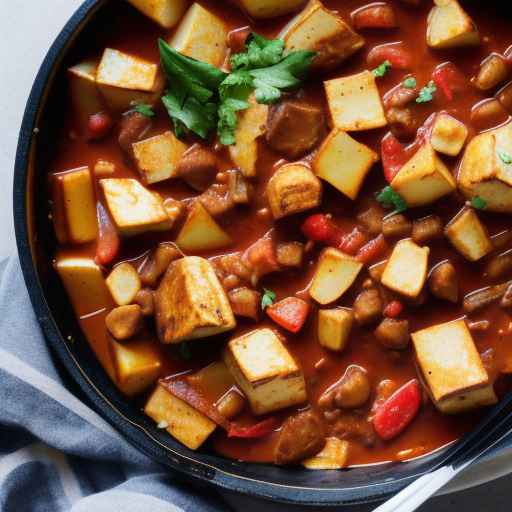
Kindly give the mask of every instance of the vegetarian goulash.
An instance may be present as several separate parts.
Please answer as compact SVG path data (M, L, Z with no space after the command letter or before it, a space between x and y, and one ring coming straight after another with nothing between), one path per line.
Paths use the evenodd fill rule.
M447 444L471 428L482 412L508 390L512 368L512 230L508 229L512 203L512 60L509 25L488 7L451 0L402 0L367 4L363 1L239 0L239 6L221 2L174 0L113 2L110 8L120 30L98 30L94 55L85 54L67 71L73 104L51 173L52 217L59 246L54 261L86 336L108 374L123 393L135 400L163 431L194 451L204 444L228 458L328 469L372 462L409 459Z

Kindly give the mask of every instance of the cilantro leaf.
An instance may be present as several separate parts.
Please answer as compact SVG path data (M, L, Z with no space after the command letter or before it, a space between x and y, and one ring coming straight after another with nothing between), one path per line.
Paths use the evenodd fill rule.
M397 213L400 213L404 211L408 208L407 204L403 198L390 186L386 186L376 197L377 201L381 203L385 208L394 208Z
M471 202L471 206L476 209L483 210L487 207L487 204L485 200L479 196L476 196L472 198Z
M416 88L417 84L415 77L407 77L403 82L403 86L408 89L412 89Z
M246 44L246 51L241 53L234 54L231 58L231 66L234 71L241 69L250 69L266 67L276 64L282 59L284 48L284 41L280 39L269 40L262 36L252 32Z
M421 89L417 98L416 99L416 103L424 103L432 101L435 93L436 93L437 89L436 84L432 81L431 80L428 84Z
M373 75L376 77L381 77L385 76L388 71L392 66L389 60L385 60L384 62L379 65L379 66L372 70Z
M134 111L139 113L145 116L150 118L155 116L155 113L150 105L141 103L142 104L138 104L134 107Z
M508 153L504 151L499 151L498 149L498 155L503 163L507 165L512 164L512 156Z
M261 303L261 307L263 311L264 310L268 307L274 304L274 303L276 299L276 293L270 290L264 288L264 293L262 297Z

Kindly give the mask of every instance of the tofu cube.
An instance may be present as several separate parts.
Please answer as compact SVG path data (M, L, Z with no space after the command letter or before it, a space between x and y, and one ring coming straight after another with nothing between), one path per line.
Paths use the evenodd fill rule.
M266 190L267 198L274 218L277 219L313 208L317 207L321 202L322 190L322 186L320 181L306 165L297 163L293 164L283 165L276 171L268 182Z
M258 19L265 19L277 17L294 12L304 4L306 0L241 0L237 3L252 17Z
M461 412L478 407L496 403L497 399L469 330L463 319L440 324L413 333L412 338L418 363L435 405L441 412L451 414Z
M224 360L238 385L246 395L253 413L260 415L302 403L307 399L304 375L280 339L272 329L262 328L253 331L229 341L224 353Z
M187 218L180 231L176 239L176 243L181 250L188 252L199 252L219 249L227 246L232 243L232 239L217 223L200 202L196 201L191 208Z
M356 199L366 177L372 167L379 159L379 155L365 145L358 142L340 129L334 129L325 140L321 146L313 162L313 169L316 175L328 182L341 192L352 200Z
M165 428L169 434L181 443L190 449L195 450L199 448L216 428L216 424L206 416L179 398L174 396L159 383L145 405L144 412L156 422L160 428Z
M54 266L61 279L66 290L69 298L78 317L85 316L106 309L112 305L112 300L100 267L96 264L92 258L69 255L65 252L59 252L56 257Z
M347 131L360 131L383 127L387 125L387 120L385 116L381 98L376 84L374 75L368 70L357 74L325 81L324 84L332 126Z
M179 259L170 266L160 284L155 295L155 309L158 334L162 343L169 344L179 343L183 341L211 336L233 329L236 323L227 295L220 283L212 265L208 260L195 256L190 256Z
M312 457L302 461L302 465L306 468L312 470L328 470L341 469L346 467L349 453L349 441L339 439L335 437L328 437L324 447L321 451Z
M268 113L268 105L257 104L253 96L249 99L250 106L248 109L238 112L238 123L235 132L236 143L229 146L229 150L230 156L234 163L245 177L256 177L256 165L258 157L258 140L266 131L266 125Z
M127 0L131 4L145 15L152 19L164 28L169 29L176 25L183 15L188 4L188 0Z
M407 163L401 168L392 181L391 186L406 202L409 207L414 207L421 206L432 203L444 196L453 192L456 188L456 182L450 171L437 155L434 150L431 144L429 143L423 145Z
M350 287L354 282L362 268L363 264L354 258L334 248L329 248L324 250L319 259L315 273L309 291L310 295L314 300L323 305L328 304L340 298Z
M147 184L151 184L166 180L176 175L176 169L183 154L186 150L187 146L175 137L170 131L166 131L165 133L148 138L132 144L134 159L142 179Z
M492 251L494 247L485 226L481 222L475 211L471 208L465 208L460 212L449 222L445 228L445 235L453 245L464 257L470 261L477 261Z
M512 213L512 165L506 163L507 159L503 159L503 155L512 155L512 122L504 126L481 134L473 138L468 145L464 154L457 177L459 188L469 201L477 196L483 199L486 203L486 210L490 211Z
M117 112L127 111L134 103L141 103L154 104L158 99L164 87L164 79L159 69L159 65L122 52L114 49L107 48L104 52L97 71L96 82L99 89L109 108Z
M428 259L430 250L428 247L420 247L411 240L408 239L400 241L396 244L383 272L381 283L388 288L404 296L414 299L418 297L422 290L426 280L427 276Z
M474 22L462 8L457 0L436 0L435 5L430 12L427 21L427 45L433 48L438 49L472 46L476 46L480 44L480 38L478 30Z
M343 351L347 344L354 320L354 316L352 311L348 309L324 309L318 311L318 340L320 345L333 351L339 352Z
M86 131L88 120L90 115L100 112L104 109L103 101L96 84L96 78L98 63L96 60L85 60L68 69L68 77L70 89L71 100L82 130Z
M169 43L173 47L179 52L194 59L209 63L213 66L219 67L223 64L227 50L227 29L223 20L222 20L198 3L193 3L181 21Z
M101 179L100 184L104 194L109 211L120 234L124 236L130 236L145 232L166 230L172 228L172 221L168 216L160 196L148 190L135 179L112 179Z
M120 306L127 305L132 303L136 295L141 288L141 281L138 272L130 263L125 262L116 266L111 272L105 281L116 304Z
M465 124L459 121L447 113L441 113L435 118L430 141L432 146L435 151L450 156L457 156L463 148L468 135L468 130Z
M364 45L365 40L347 24L334 12L327 9L319 0L311 0L303 11L290 21L279 35L285 42L286 53L298 50L305 50L317 52L312 64L312 69L328 70L337 66L356 52Z
M159 351L155 341L144 339L123 343L119 343L115 340L111 340L111 349L114 365L117 385L122 392L128 396L133 396L143 392L156 382L159 377L162 363Z

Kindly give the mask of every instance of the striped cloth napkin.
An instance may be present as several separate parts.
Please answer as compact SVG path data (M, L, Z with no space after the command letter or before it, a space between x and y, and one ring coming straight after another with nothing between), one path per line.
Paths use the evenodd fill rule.
M190 485L180 483L170 471L152 461L129 444L104 420L64 386L65 376L59 372L45 342L30 303L17 258L0 263L0 426L0 511L5 512L170 512L193 511L215 512L228 510L227 505L216 495L204 489L198 490Z

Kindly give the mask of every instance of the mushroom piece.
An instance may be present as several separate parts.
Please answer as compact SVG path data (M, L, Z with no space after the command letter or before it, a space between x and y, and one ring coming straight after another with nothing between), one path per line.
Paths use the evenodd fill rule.
M456 270L452 263L445 261L434 267L429 277L428 283L430 291L435 297L455 303L457 303L459 295L459 285Z
M126 305L115 308L107 315L105 320L107 329L115 339L122 341L122 340L126 340L136 335L142 327L142 323L143 317L141 307L135 304L133 305Z
M401 350L407 348L410 339L409 324L408 320L401 320L390 318L384 318L382 321L374 332L375 335L378 341L386 348L394 350Z

